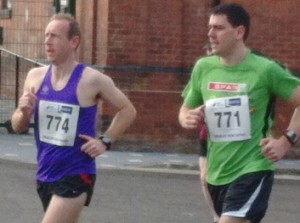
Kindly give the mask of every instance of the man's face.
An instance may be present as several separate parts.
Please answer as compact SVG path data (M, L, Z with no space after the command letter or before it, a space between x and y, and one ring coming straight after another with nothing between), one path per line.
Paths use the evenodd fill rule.
M228 21L227 16L223 15L211 15L209 20L208 29L209 27L208 35L212 50L212 53L221 56L225 56L229 54L236 45L237 43L241 38L241 26L234 28Z
M68 21L64 20L52 20L47 26L45 32L45 48L47 57L49 61L54 63L60 61L70 53L72 49L72 40L69 40L68 37L69 24Z

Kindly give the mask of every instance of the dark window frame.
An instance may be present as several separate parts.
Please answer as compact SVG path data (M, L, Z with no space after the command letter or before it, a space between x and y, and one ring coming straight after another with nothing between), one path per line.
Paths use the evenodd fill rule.
M0 16L0 19L10 19L12 15L12 0L1 0Z
M75 18L76 10L76 0L65 0L66 2L66 6L64 6L62 5L62 1L60 0L54 0L53 3L54 12L57 13L63 12L65 13L69 13L73 15Z

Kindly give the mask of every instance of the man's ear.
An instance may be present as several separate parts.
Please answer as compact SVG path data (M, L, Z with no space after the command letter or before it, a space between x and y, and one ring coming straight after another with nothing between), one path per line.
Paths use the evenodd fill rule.
M72 44L75 50L76 49L77 49L80 43L80 37L79 36L75 36L73 37L72 38Z
M236 28L237 32L237 40L239 40L244 39L244 38L246 31L245 27L241 25Z

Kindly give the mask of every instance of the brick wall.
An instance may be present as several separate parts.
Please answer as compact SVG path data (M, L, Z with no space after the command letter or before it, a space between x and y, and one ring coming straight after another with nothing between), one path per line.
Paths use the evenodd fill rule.
M300 44L300 27L297 21L300 17L298 10L300 5L300 1L280 0L262 0L264 1L254 0L249 1L243 0L239 0L248 9L252 16L252 25L248 45L265 53L287 65L292 69L300 71L299 55L300 51L299 42Z
M196 138L196 132L188 133L179 126L177 117L181 101L180 93L187 80L191 66L199 56L203 55L202 46L206 38L207 11L209 7L209 1L181 1L167 0L161 1L149 0L147 1L133 1L129 4L123 1L110 1L108 23L107 61L104 67L105 73L109 74L131 99L136 107L138 112L137 120L127 133L126 138L144 142L139 145L144 149L151 144L155 149L164 150L176 149L186 138ZM104 112L110 113L109 107L104 106Z
M170 150L181 147L185 150L190 139L196 138L197 132L182 130L178 124L177 117L181 101L180 93L189 76L189 70L193 65L197 58L203 55L202 47L207 37L207 14L212 1L183 0L179 1L168 0L164 1L148 0L150 1L133 1L129 4L123 1L110 1L109 10L108 26L107 65L110 69L105 70L128 95L138 109L138 116L136 122L125 136L144 141L144 145L138 145L148 147L146 142L151 141L160 142L156 146L160 149ZM247 43L250 47L258 50L280 61L293 70L300 71L300 65L298 57L300 48L297 44L300 40L300 33L299 26L295 21L300 17L296 10L300 5L300 1L277 0L273 1L265 0L239 0L248 9L252 16L252 24L250 36ZM279 99L277 107L275 134L279 134L287 125L292 108ZM151 71L151 67L156 67L159 71ZM104 107L104 112L109 112L109 108Z

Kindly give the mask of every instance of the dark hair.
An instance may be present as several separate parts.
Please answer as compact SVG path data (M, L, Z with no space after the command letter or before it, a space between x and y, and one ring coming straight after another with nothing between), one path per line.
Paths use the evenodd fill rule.
M55 14L51 17L50 21L57 20L65 20L69 22L69 26L68 37L70 39L75 36L77 36L81 37L81 33L80 28L78 23L72 15L68 13L57 13L59 14Z
M245 27L244 41L245 40L246 40L249 34L250 30L250 16L248 12L239 4L235 3L228 3L226 4L222 4L218 5L211 10L210 14L213 15L226 15L229 22L233 27L236 27L241 25Z

